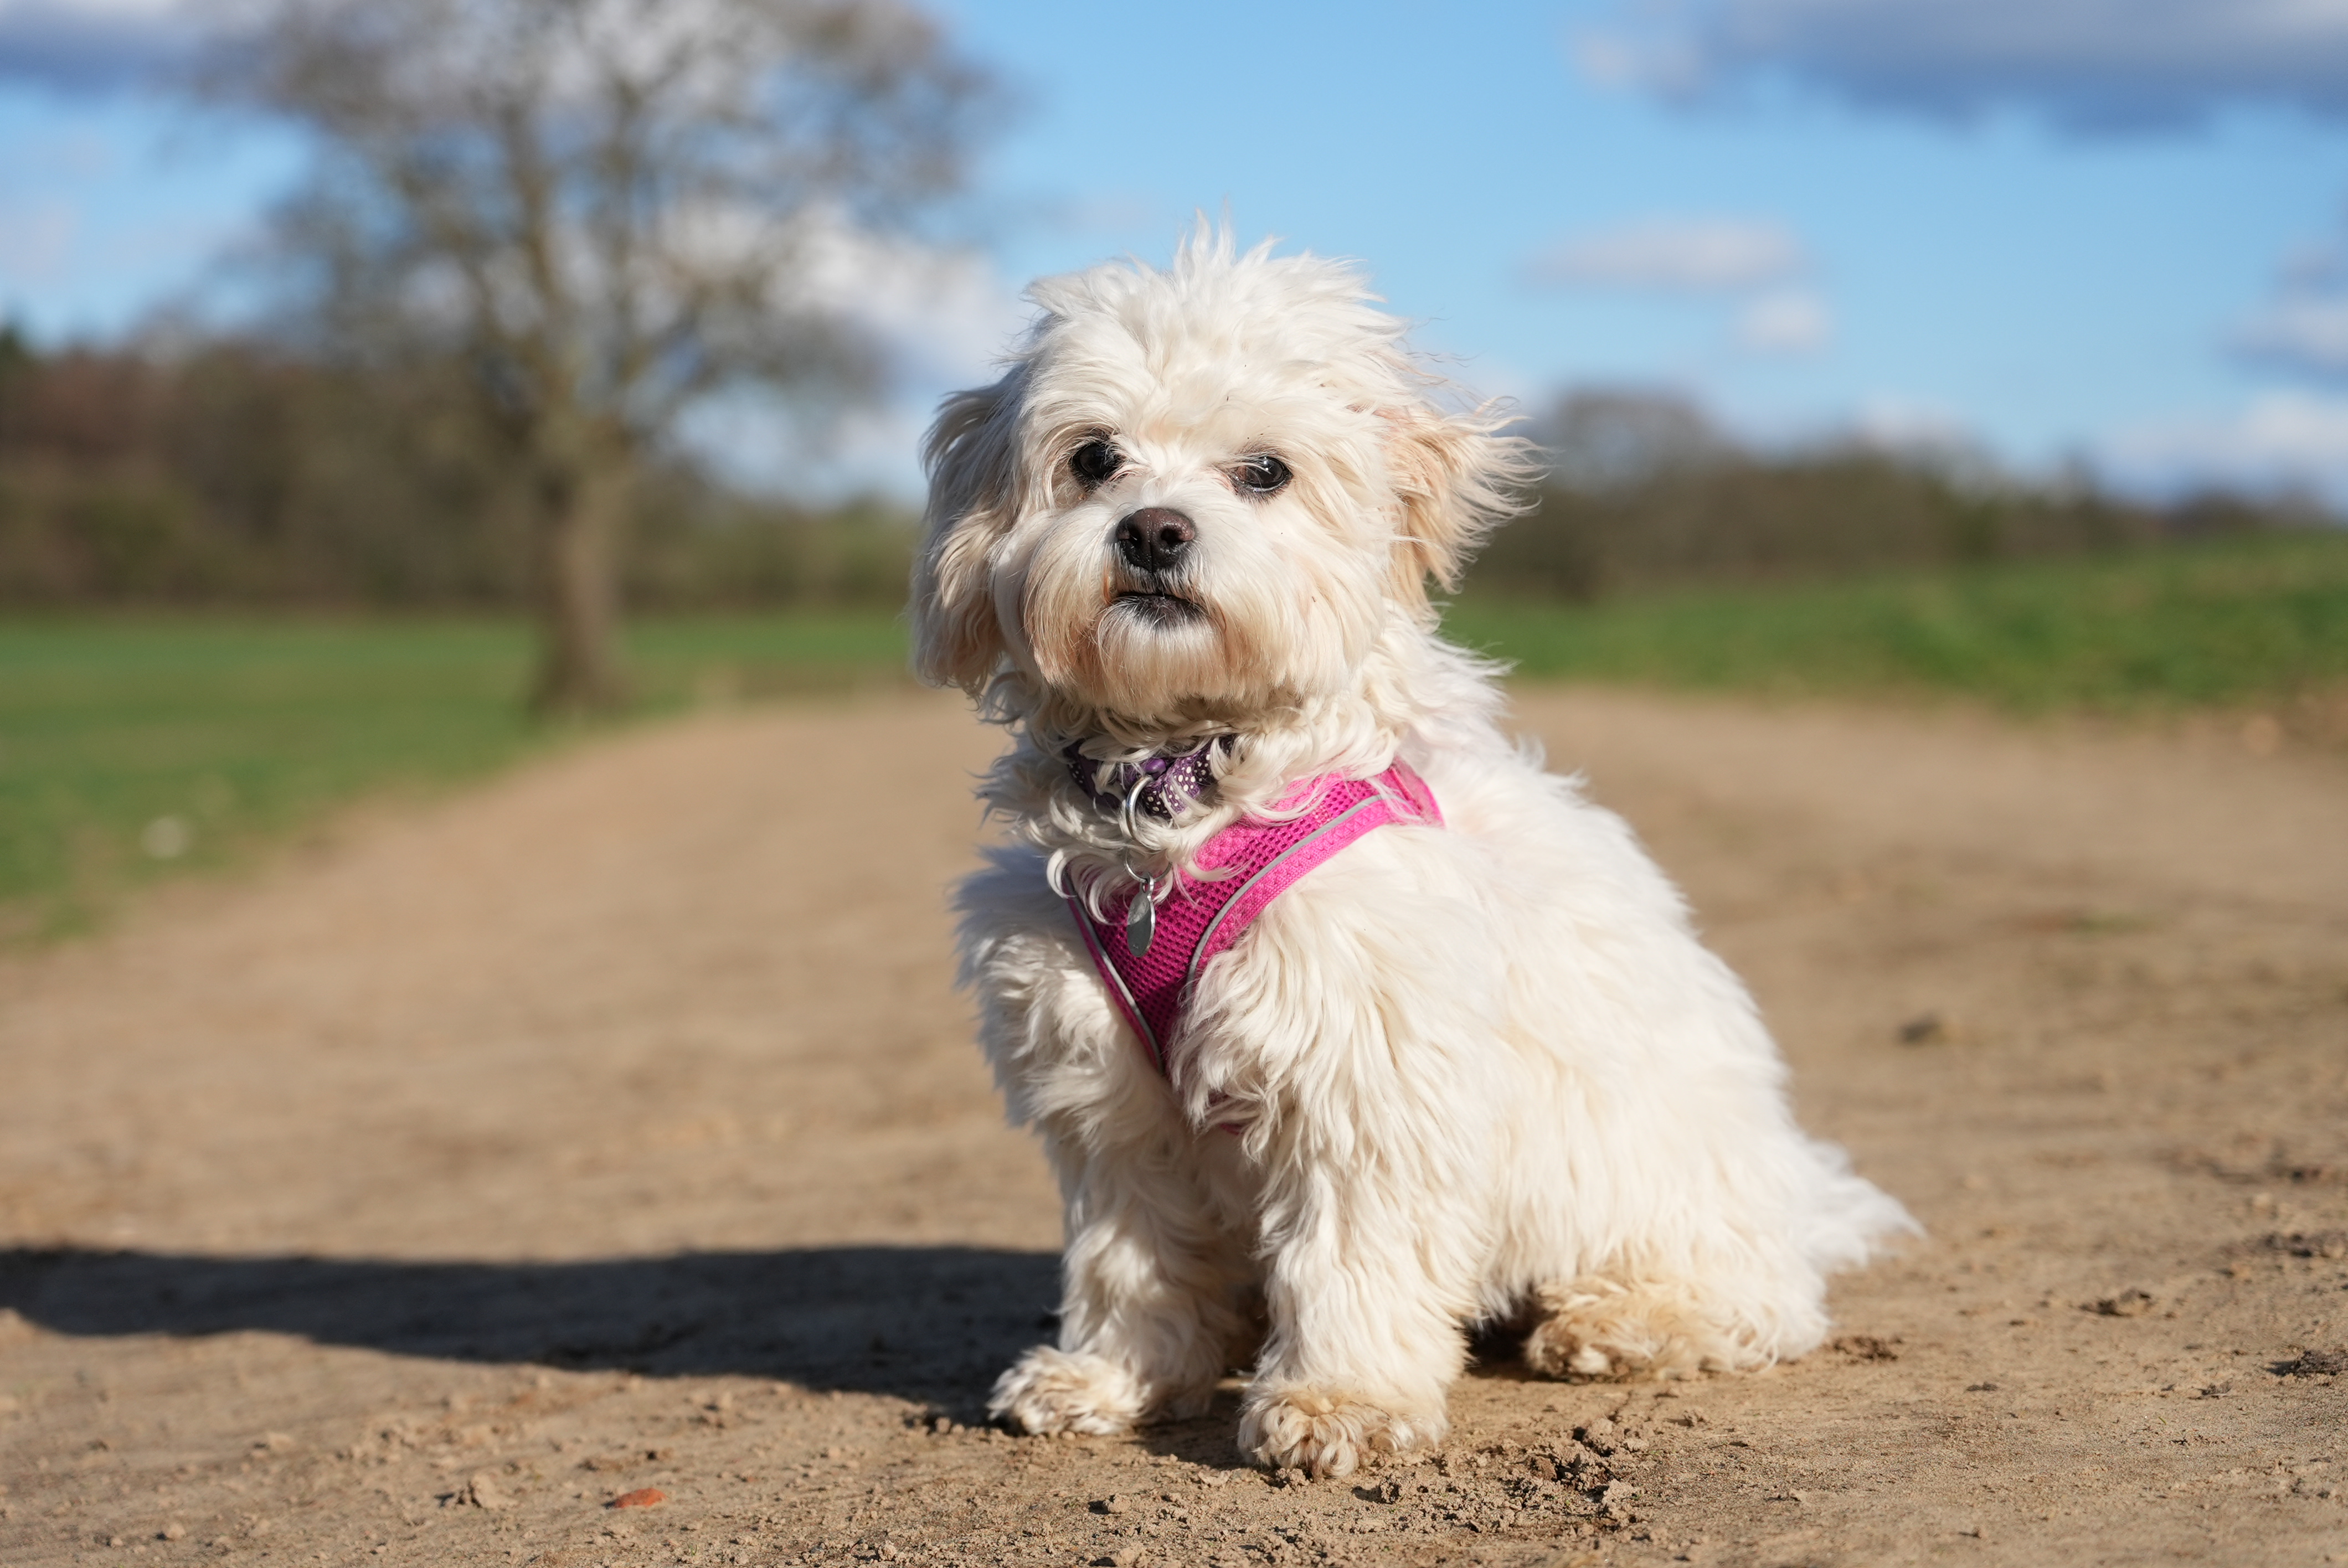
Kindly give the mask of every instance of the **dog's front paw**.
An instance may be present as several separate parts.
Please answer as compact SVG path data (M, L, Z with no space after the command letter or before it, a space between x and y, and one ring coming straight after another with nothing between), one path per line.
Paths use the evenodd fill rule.
M1440 1409L1403 1415L1345 1395L1293 1389L1251 1395L1242 1411L1240 1445L1247 1456L1269 1467L1303 1469L1316 1477L1344 1477L1374 1460L1434 1448L1447 1434L1447 1420Z
M1128 1432L1142 1416L1148 1403L1146 1388L1131 1371L1101 1356L1037 1346L999 1378L989 1399L988 1412L1019 1430L1037 1435L1066 1433L1107 1436Z

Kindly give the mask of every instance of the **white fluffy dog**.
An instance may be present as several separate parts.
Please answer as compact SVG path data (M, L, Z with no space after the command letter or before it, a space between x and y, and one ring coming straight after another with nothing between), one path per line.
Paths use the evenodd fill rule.
M1469 1325L1522 1323L1528 1364L1555 1377L1620 1378L1755 1368L1810 1350L1825 1334L1824 1280L1912 1222L1790 1118L1781 1062L1741 983L1696 940L1682 901L1625 827L1503 734L1492 669L1438 638L1426 579L1451 585L1528 462L1488 415L1446 410L1353 267L1308 256L1241 255L1202 230L1166 272L1115 263L1035 285L1041 314L996 384L950 397L926 443L932 488L913 605L919 671L972 692L1014 739L981 792L1014 839L962 887L963 979L982 1000L983 1042L1014 1121L1039 1132L1065 1196L1065 1290L1057 1345L1031 1349L995 1386L994 1413L1031 1433L1118 1433L1156 1416L1199 1413L1225 1371L1252 1357L1239 1440L1258 1461L1330 1474L1440 1442ZM1299 876L1186 979L1177 1020L1156 1040L1107 966L1117 938L1231 895L1220 835L1305 821L1338 788L1395 805L1381 825ZM1385 783L1416 770L1440 812L1414 812Z

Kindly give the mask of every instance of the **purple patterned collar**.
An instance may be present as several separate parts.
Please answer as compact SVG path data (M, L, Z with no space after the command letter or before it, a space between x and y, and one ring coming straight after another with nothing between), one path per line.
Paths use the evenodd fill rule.
M1075 783L1100 810L1115 814L1132 809L1162 822L1171 823L1180 810L1197 802L1214 784L1213 753L1229 753L1237 738L1225 734L1188 752L1154 755L1137 761L1111 762L1083 755L1080 743L1072 743L1062 750Z

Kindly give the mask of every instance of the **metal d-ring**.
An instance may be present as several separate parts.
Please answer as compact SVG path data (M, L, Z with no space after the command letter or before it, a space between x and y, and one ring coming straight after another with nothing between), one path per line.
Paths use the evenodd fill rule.
M1150 781L1150 775L1136 764L1136 780L1120 804L1120 825L1125 836L1130 842L1138 838L1137 814L1139 797Z

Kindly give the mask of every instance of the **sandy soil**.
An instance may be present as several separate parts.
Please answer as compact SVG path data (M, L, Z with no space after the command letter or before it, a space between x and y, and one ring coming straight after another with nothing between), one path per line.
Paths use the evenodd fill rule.
M1057 1221L1038 1156L1000 1122L953 991L941 889L968 860L978 827L964 780L992 739L939 699L715 715L557 759L441 806L349 830L242 882L165 895L108 938L0 965L0 1562L838 1563L2088 1563L2348 1562L2348 765L2204 740L2006 729L1975 719L1554 692L1524 697L1524 723L1636 823L1761 996L1794 1061L1803 1116L1916 1210L1931 1241L1839 1286L1837 1347L1765 1377L1638 1389L1529 1381L1500 1342L1455 1393L1457 1436L1440 1460L1317 1485L1236 1465L1230 1410L1124 1440L1017 1440L979 1424L990 1377L1045 1328Z

